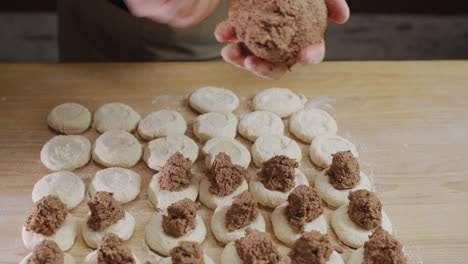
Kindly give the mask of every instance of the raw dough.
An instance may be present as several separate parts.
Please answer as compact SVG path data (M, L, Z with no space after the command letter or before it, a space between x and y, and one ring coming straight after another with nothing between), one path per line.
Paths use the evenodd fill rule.
M43 147L40 154L41 161L48 169L56 171L71 171L85 165L90 159L91 147L91 143L86 137L77 135L58 135L49 140Z
M288 117L295 112L303 108L305 101L295 94L290 90L285 88L269 88L257 93L253 100L255 110L261 110L273 112L282 118Z
M332 216L331 226L340 240L347 245L354 248L358 248L363 246L365 242L369 239L368 237L373 233L374 229L368 230L356 224L349 218L348 213L348 204L341 206L336 210ZM391 234L393 233L393 228L390 220L386 213L382 209L382 228Z
M97 250L94 250L85 257L82 264L97 264L98 262L98 255ZM134 253L132 252L133 257L135 261L135 264L141 264L141 263ZM65 262L64 264L66 264Z
M131 170L122 168L108 168L99 171L95 174L94 178L89 186L90 197L94 197L95 193L98 191L112 192L115 200L122 204L132 201L137 197L140 192L141 182L141 178L139 174Z
M293 114L290 119L289 126L291 132L297 137L307 143L311 143L314 138L320 135L327 134L336 134L337 130L338 130L336 121L331 115L324 111L320 109L312 108L307 108L299 111Z
M58 228L54 234L50 236L45 236L41 234L26 230L25 226L23 224L22 231L22 239L25 247L31 250L39 243L45 239L49 239L55 241L61 250L66 251L72 247L75 241L76 237L76 223L73 218L72 214L68 214L65 220L62 225Z
M246 168L249 166L251 160L251 156L249 151L243 144L236 140L232 138L226 137L215 137L206 142L202 149L203 153L206 155L205 164L206 168L210 168L213 161L218 153L223 152L230 156L233 164L236 164Z
M357 249L350 255L350 256L348 260L348 264L363 264L364 262L364 248L362 247Z
M195 135L199 140L203 142L215 137L220 136L235 138L237 130L237 124L238 122L236 116L231 113L217 113L213 112L211 113L207 113L199 116L194 120L193 127L193 131Z
M344 260L343 259L339 253L335 251L333 251L328 260L326 263L327 264L344 264ZM289 264L291 261L289 257L288 256L288 261L290 261ZM349 262L347 263L349 264Z
M182 115L176 111L168 110L163 110L159 111L150 113L141 120L138 126L138 132L141 137L147 140L151 140L160 137L165 137L171 135L183 135L187 129L187 125Z
M246 138L251 141L255 141L259 136L268 135L283 135L284 131L284 124L281 118L275 114L271 112L265 111L253 111L255 112L248 113L241 117L238 129L240 134Z
M270 190L264 187L263 183L258 180L257 173L250 178L249 187L251 193L255 200L261 204L270 208L274 208L280 205L286 201L289 195L292 191L296 187L300 185L310 185L306 177L302 171L298 169L295 169L296 176L293 188L287 192L283 192Z
M63 264L75 264L75 262L74 258L70 255L66 253L64 253L64 260ZM21 260L19 264L28 264L27 262L30 257L31 257L33 253L31 252Z
M46 175L35 184L32 193L32 200L36 202L45 196L50 195L56 195L65 205L66 203L68 209L72 209L79 205L83 201L85 194L85 185L79 176L71 172L67 171L62 171Z
M133 108L125 104L115 102L111 103L105 104L96 110L94 116L93 125L97 130L98 132L103 133L110 130L122 130L130 132L134 131L137 127L139 120L140 122L141 117Z
M233 112L239 105L239 97L230 90L223 88L211 87L209 86L200 88L191 94L189 101L190 106L196 110L201 113L216 112Z
M214 264L213 260L207 255L205 253L203 256L204 260L204 264ZM167 257L158 262L160 264L172 264L173 262L172 263L172 259L171 257Z
M181 191L176 191L172 192L167 190L161 190L160 188L159 181L160 172L153 176L150 182L148 190L148 198L156 208L164 210L169 206L174 203L180 200L187 198L193 201L197 200L199 186L199 182L194 175L194 177L191 184L187 186Z
M86 130L90 127L91 121L91 114L89 110L81 104L75 103L63 103L53 108L49 113L47 117L47 122L49 126L56 131L65 134L78 134Z
M355 146L355 145L346 139L342 137L336 135L330 134L325 134L317 137L313 140L311 146L310 144L309 152L311 160L318 166L324 168L329 168L332 162L332 154L342 151L350 150L355 158L360 157Z
M279 135L265 135L257 138L255 142L252 147L252 155L254 162L257 167L261 167L264 162L270 159L275 156L280 155L284 155L292 159L295 159L299 164L302 159L302 152L300 147L297 142L285 136Z
M234 197L239 194L247 190L248 190L248 185L246 180L243 180L241 185L232 193L226 196L220 196L212 194L209 190L211 185L207 177L203 177L200 183L200 191L199 189L200 196L200 200L204 205L213 210L220 206L231 205Z
M128 132L120 130L112 130L106 132L98 137L94 143L92 156L94 161L95 161L106 167L121 167L128 168L133 166L140 160L142 153L142 147L138 140L133 135Z
M164 166L166 162L174 153L179 152L185 157L190 159L194 164L197 159L199 150L197 143L190 138L186 136L182 135L170 135L170 136L153 140L148 143L144 150L143 159L147 164L150 168L158 171Z
M146 242L150 248L154 250L158 253L164 256L168 256L171 249L177 246L180 241L188 241L197 242L201 244L205 239L206 235L206 228L202 219L198 214L196 217L196 223L195 228L182 236L177 238L169 235L165 233L162 227L162 223L163 215L167 215L167 211L160 211L154 213L146 227Z
M329 176L327 175L328 169L326 169L321 171L319 175L316 176L314 185L321 198L329 205L336 208L340 206L349 202L348 196L350 192L355 191L360 189L364 189L372 191L372 184L367 176L362 172L360 172L360 181L355 187L351 189L341 190L334 188L334 186L330 184L329 180Z
M135 228L135 218L129 213L125 211L125 216L119 220L115 223L100 231L95 231L88 227L87 222L90 216L89 213L82 225L83 239L87 246L94 249L98 247L99 242L101 241L102 237L105 233L113 233L122 239L126 241L130 239L134 232Z
M236 247L235 246L235 242L230 242L225 246L220 258L221 262L219 263L228 264L244 264L243 260L240 257L237 253Z

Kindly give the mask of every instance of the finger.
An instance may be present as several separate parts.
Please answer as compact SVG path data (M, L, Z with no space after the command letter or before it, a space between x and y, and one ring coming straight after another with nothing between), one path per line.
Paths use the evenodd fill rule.
M288 71L288 67L281 65L276 65L263 60L253 55L248 55L244 62L244 65L246 70L250 71L260 77L273 80L278 80Z
M131 14L137 17L147 17L151 15L154 10L156 10L171 0L156 0L152 1L142 0L124 0L126 5L128 8Z
M222 57L225 61L234 65L241 68L244 68L244 62L247 56L245 56L238 44L232 43L225 45L225 47L221 50L221 55Z
M236 40L236 36L234 28L232 26L229 21L223 21L216 26L215 32L215 36L217 40L217 41L222 42L234 41Z
M220 0L199 0L197 5L194 9L191 15L188 16L184 18L179 18L171 22L170 24L175 27L179 27L181 28L194 26L194 25L198 24L211 13L218 4Z
M185 6L180 10L179 11L177 15L178 18L183 19L189 17L192 13L193 12L192 10L198 5L199 1L200 0L187 0L184 4Z
M168 23L174 19L176 19L177 14L188 4L190 0L170 0L172 1L168 1L163 5L155 10L154 10L153 14L148 18L156 20L161 23Z
M341 24L346 23L350 16L350 11L348 6L345 0L326 0L326 4L328 9L328 14L329 18L337 23Z
M311 65L318 64L322 62L325 56L325 43L323 39L321 42L313 45L310 45L302 49L299 53L297 59L298 62L305 65Z

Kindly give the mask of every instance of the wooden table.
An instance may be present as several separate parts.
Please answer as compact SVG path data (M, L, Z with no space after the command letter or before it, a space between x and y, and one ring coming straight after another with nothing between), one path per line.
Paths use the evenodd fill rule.
M21 242L21 226L32 207L31 194L33 183L49 172L40 162L39 153L43 144L56 134L46 126L45 117L53 106L68 101L80 102L92 111L105 102L118 101L132 105L142 116L153 110L168 108L180 110L189 121L196 115L186 105L186 95L198 87L208 85L221 86L234 90L242 99L242 108L235 113L246 112L249 98L262 89L272 87L286 87L307 96L312 104L330 111L338 121L339 133L357 144L363 169L374 178L377 192L396 229L398 238L409 252L412 263L467 263L468 252L468 61L428 61L424 62L328 62L316 67L297 67L281 81L265 81L225 63L106 64L0 65L0 263L17 263L28 251ZM153 211L146 197L147 182L154 173L142 161L134 168L142 175L144 187L138 199L125 207L136 216L138 227L129 244L144 261L149 257L143 239L144 225ZM217 262L221 249L210 233L203 247ZM91 163L75 172L88 183L99 166ZM70 252L78 262L89 252L79 238ZM88 209L84 202L72 212L81 223ZM307 173L316 174L306 156L301 165ZM93 140L99 135L91 129L84 135ZM207 222L210 212L204 208L201 213Z

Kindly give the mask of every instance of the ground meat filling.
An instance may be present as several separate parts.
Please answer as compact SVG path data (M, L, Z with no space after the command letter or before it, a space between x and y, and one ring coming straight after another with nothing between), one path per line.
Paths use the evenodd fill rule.
M369 235L369 239L364 245L364 260L363 264L371 264L375 263L384 264L406 264L407 260L403 253L401 243L394 238L391 234L384 230L379 226L370 237Z
M160 172L159 183L161 189L175 192L176 191L180 191L192 182L193 174L191 173L191 169L192 163L190 159L184 157L180 152L175 152L167 161L163 167Z
M296 160L288 158L288 157L283 155L279 155L274 157L263 163L263 167L258 174L258 178L263 184L267 189L275 191L287 192L293 188L295 184L295 168L298 168L299 165Z
M326 235L323 235L316 231L312 231L310 232L306 232L293 244L292 249L289 254L293 264L312 264L310 263L325 264L329 260L330 256L334 250L338 250L331 243Z
M273 244L273 243L266 233L264 233L250 228L246 230L246 235L242 238L235 241L235 246L237 253L242 260L246 264L256 264L260 263L265 264L275 264L280 262L281 257L277 249Z
M114 263L123 264L134 264L135 260L131 251L124 243L124 241L116 235L112 233L106 233L102 238L97 250L98 258L98 264L116 264Z
M210 187L209 190L212 194L220 196L226 196L232 194L242 183L246 177L248 172L246 169L241 166L233 164L230 157L224 152L219 152L216 156L211 168L208 174L208 179L210 183Z
M329 179L330 184L332 184L334 188L341 190L354 188L358 184L360 180L360 167L357 159L353 156L351 151L342 151L332 155L333 157L332 164L330 168L327 172Z
M199 206L191 200L186 198L170 205L167 209L167 215L163 216L162 226L165 233L171 236L176 237L180 237L196 227L196 216L197 210Z
M25 224L26 230L47 236L53 235L62 224L65 220L68 214L66 205L55 195L47 195L35 203L34 208L32 212L28 217Z
M257 202L253 199L251 195L248 191L244 191L244 192L234 197L233 203L228 210L226 214L225 224L228 231L232 232L241 228L248 225L257 219L259 212Z
M286 213L288 220L289 224L293 226L298 232L303 232L304 230L305 223L310 222L314 220L318 217L323 214L324 210L322 207L322 203L321 199L316 191L311 187L304 185L300 185L293 190L287 198L288 204L286 208Z
M382 205L376 194L367 190L356 190L358 191L350 192L348 197L350 201L348 209L348 214L351 220L358 225L367 229L373 229L381 225L382 219Z
M87 222L87 225L94 231L101 231L115 223L121 219L125 216L125 212L120 204L113 198L113 193L109 192L96 192L95 196L88 203L91 213L90 217Z
M170 251L170 255L172 259L172 264L205 264L204 259L202 247L198 243L194 242L185 241L181 241L178 246L174 248Z
M31 255L27 260L26 264L64 264L64 253L54 241L46 239L42 241L35 246Z

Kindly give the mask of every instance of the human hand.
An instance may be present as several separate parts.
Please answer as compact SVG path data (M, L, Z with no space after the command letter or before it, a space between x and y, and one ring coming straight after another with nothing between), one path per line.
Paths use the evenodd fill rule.
M222 49L221 54L224 60L234 65L247 70L261 77L269 79L280 79L289 69L286 65L274 64L259 58L251 54L245 54L237 42L235 30L227 21L221 23L216 27L215 34L216 39L220 42L233 42L228 44ZM302 49L297 56L297 62L306 65L318 64L323 61L325 54L325 43L323 39L320 43L308 46ZM329 19L337 23L342 24L348 20L350 15L350 10L345 0L325 0L327 6Z

